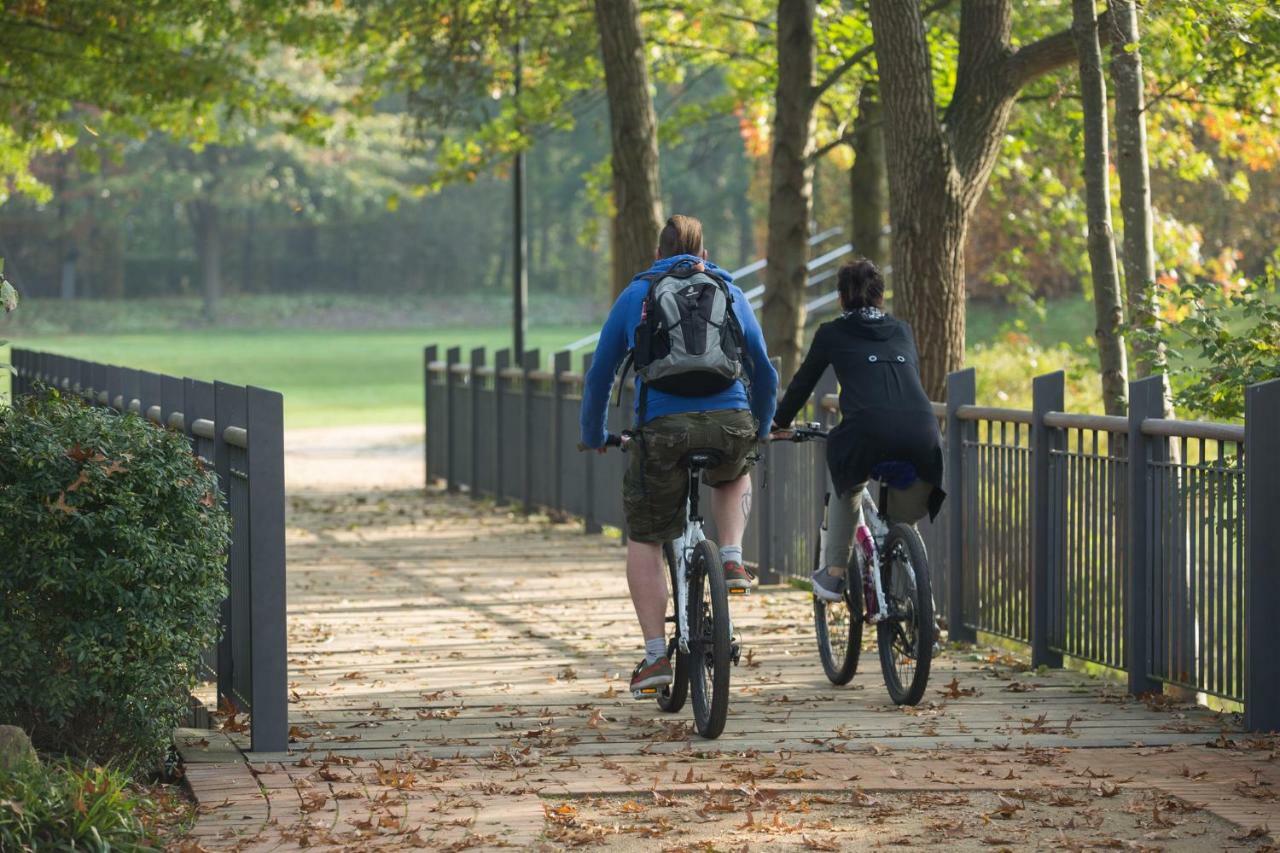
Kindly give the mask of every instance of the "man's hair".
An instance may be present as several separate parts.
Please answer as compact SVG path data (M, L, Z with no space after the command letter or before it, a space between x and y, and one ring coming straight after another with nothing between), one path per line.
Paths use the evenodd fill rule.
M874 263L867 259L861 258L844 264L838 271L838 291L843 308L847 311L853 311L868 307L882 308L884 300L884 283L880 272Z
M661 232L658 247L658 256L664 258L682 254L699 255L703 252L703 231L702 224L697 218L681 215L673 215L667 221Z

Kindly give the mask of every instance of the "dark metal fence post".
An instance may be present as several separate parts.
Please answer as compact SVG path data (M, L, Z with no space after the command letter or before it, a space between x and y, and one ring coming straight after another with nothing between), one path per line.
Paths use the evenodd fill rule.
M1129 692L1136 694L1162 690L1161 682L1151 677L1152 667L1152 605L1154 597L1151 556L1149 552L1151 524L1160 520L1151 518L1150 474L1148 465L1153 455L1153 442L1143 434L1142 425L1145 419L1163 417L1163 380L1159 375L1129 383L1129 425L1127 442L1129 465L1128 502L1129 562L1128 585L1125 591L1125 653Z
M1245 567L1245 675L1244 690L1245 724L1252 731L1280 731L1280 623L1272 609L1280 598L1280 535L1275 516L1280 503L1280 378L1248 387L1245 393L1245 528L1246 544Z
M217 683L219 706L224 698L238 706L235 696L239 680L236 671L239 661L236 650L243 641L243 609L237 606L243 599L243 582L246 569L247 555L245 547L248 519L243 516L233 494L232 448L226 441L225 426L243 419L244 396L239 387L216 381L212 386L210 419L214 425L212 433L212 459L220 490L232 521L232 540L228 549L225 572L228 594L222 606L222 633L219 641ZM127 409L128 399L127 392L125 401Z
M247 456L250 521L250 551L251 710L252 714L251 749L255 752L282 752L288 750L285 506L283 423L283 399L280 393L249 386L247 390Z
M447 491L453 492L458 490L458 481L457 477L460 467L456 455L456 440L454 423L457 401L456 387L457 379L453 367L461 362L461 347L455 346L448 349L446 355L446 372L445 376L446 388L446 412L444 416L446 441L446 458L445 462Z
M139 389L140 405L139 414L145 420L149 420L149 412L151 408L161 406L162 386L162 380L159 374L148 371L139 371Z
M498 505L506 504L506 470L505 459L508 455L505 448L506 436L509 432L504 416L504 401L510 382L503 374L511 365L511 349L505 348L495 354L494 418L495 424L494 434L495 438L494 458L495 462L495 500Z
M471 451L469 478L469 488L472 499L480 497L480 461L482 450L479 439L481 434L479 427L481 421L480 402L481 396L479 392L481 380L478 370L484 366L486 358L486 351L484 347L472 348L470 356L470 368L468 377L470 400L470 420L469 427L471 435L470 447Z
M524 450L523 469L523 504L525 513L531 513L534 508L534 469L535 435L538 431L533 422L533 402L535 381L530 374L540 368L540 350L534 349L525 351L522 364L523 369L522 388L523 398L522 419Z
M965 624L964 596L965 550L965 514L966 489L963 473L965 423L958 417L958 409L964 405L973 405L976 401L976 374L973 367L948 374L947 381L947 465L951 486L951 499L954 503L951 508L948 535L949 550L948 563L950 574L948 578L948 630L950 641L976 642L976 632Z
M567 423L563 413L566 388L561 376L571 370L572 353L566 349L554 353L552 371L552 426L551 430L552 454L552 506L558 511L565 511L563 469L564 465L565 431L573 429L573 424Z
M1044 424L1045 414L1050 411L1063 411L1065 402L1065 374L1061 371L1033 378L1033 401L1031 435L1032 473L1031 482L1032 542L1032 558L1030 575L1031 611L1029 615L1033 666L1062 667L1062 654L1050 649L1050 626L1052 617L1063 604L1061 597L1054 595L1055 587L1050 578L1052 563L1050 545L1052 539L1050 510L1054 480L1050 475L1051 457L1056 432Z
M169 429L170 419L175 413L184 413L185 418L184 399L185 389L184 380L179 377L164 375L161 382L160 419L162 426Z
M430 449L432 440L430 436L433 429L440 429L440 413L432 413L432 408L430 404L432 379L431 364L438 359L438 345L431 345L424 348L423 369L424 415L424 487L429 488L433 478Z
M595 467L598 454L594 452L584 453L585 461L583 468L585 480L584 497L584 533L589 535L602 533L602 528L597 519L595 487ZM582 370L584 383L583 393L585 398L585 389L586 377L590 370L593 359L594 353L586 353L583 358Z

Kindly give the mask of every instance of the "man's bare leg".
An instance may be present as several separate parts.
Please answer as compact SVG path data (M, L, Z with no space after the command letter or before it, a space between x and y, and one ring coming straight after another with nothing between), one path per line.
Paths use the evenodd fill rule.
M665 637L665 623L668 595L666 576L660 544L629 540L627 547L627 581L635 611L646 641Z
M720 547L741 547L752 504L752 486L750 476L745 475L739 478L712 489L711 501L712 515L715 521Z

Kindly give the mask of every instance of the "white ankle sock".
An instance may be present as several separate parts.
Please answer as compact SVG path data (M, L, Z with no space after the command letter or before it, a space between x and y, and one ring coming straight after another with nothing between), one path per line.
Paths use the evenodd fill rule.
M743 551L741 546L720 546L719 553L722 563L731 561L741 564Z
M666 649L667 645L665 637L657 637L659 638L647 639L645 643L646 664L651 664L655 662L666 655Z

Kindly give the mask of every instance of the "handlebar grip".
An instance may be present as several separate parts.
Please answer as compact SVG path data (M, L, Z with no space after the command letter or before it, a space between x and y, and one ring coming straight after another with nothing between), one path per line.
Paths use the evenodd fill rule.
M622 447L622 436L613 433L609 433L606 440L605 445L607 447Z

